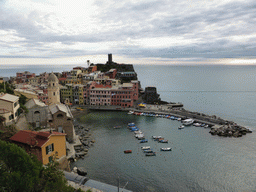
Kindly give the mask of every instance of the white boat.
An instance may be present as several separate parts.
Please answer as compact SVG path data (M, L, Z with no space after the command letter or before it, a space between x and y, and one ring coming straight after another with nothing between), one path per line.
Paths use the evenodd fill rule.
M129 111L128 114L130 114L130 115L135 113L133 112L135 111Z
M150 149L150 146L144 146L140 148L143 150Z
M182 121L182 124L186 126L191 125L195 122L194 121L193 119L186 119Z
M194 123L193 125L197 127L200 127L202 125L199 123Z
M177 128L179 129L184 129L184 126L182 125Z
M183 120L181 118L177 118L178 122L179 121Z
M152 136L153 139L157 139L162 138L162 136Z
M173 149L171 148L160 148L161 151L171 151Z

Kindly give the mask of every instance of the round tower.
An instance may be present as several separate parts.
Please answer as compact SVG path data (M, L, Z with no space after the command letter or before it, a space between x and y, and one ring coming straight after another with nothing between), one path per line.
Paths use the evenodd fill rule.
M60 96L59 85L59 81L55 74L51 73L48 78L48 89L47 87L48 94L48 98L49 104L56 104L60 103Z

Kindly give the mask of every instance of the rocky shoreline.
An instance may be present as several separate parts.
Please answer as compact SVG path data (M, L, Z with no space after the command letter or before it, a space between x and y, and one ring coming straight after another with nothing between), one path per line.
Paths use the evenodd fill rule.
M95 141L92 137L91 133L89 133L90 129L85 127L86 126L80 125L76 125L74 126L76 134L78 137L82 145L80 145L74 146L75 152L76 152L75 154L76 158L84 158L85 155L87 155L89 149L95 142Z

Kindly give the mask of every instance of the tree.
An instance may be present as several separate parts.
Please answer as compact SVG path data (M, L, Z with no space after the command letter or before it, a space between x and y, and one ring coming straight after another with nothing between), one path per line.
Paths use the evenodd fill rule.
M23 149L14 144L7 143L3 141L0 141L0 155L1 153L0 160L0 181L1 191L33 191L36 183L40 181L38 176L42 170L42 166L38 160L34 156L30 157Z
M68 185L63 173L56 168L58 164L54 162L45 167L43 167L42 163L35 157L37 156L27 154L25 150L21 148L14 144L5 142L1 140L0 141L0 191L23 192L36 192L47 191L52 192L56 191L69 192L73 192L76 190Z

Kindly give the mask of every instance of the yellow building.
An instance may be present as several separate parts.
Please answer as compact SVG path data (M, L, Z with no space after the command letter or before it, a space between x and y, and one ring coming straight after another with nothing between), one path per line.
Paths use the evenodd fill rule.
M27 130L22 130L20 131L10 138L11 141L25 149L27 153L36 155L39 161L40 161L45 165L54 160L61 160L61 159L66 157L66 140L65 138L66 134L64 133L54 132L48 131L50 132L39 132Z

